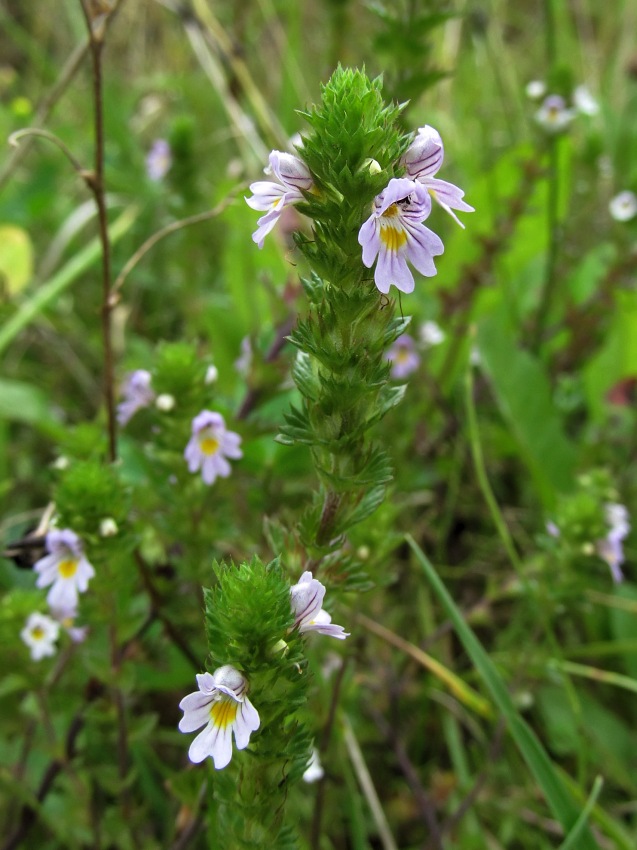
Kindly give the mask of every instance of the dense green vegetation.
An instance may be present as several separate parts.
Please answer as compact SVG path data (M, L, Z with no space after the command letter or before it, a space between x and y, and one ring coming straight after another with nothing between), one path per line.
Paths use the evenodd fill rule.
M632 850L637 844L637 557L630 525L637 506L637 287L637 99L637 2L458 0L210 2L66 0L43 16L34 3L0 2L0 436L0 848L60 848L267 848L310 850ZM426 223L445 243L433 276L416 275L413 294L376 290L373 268L361 261L358 231L391 178L405 178L404 153L427 124L445 141L439 178L461 187L474 212L458 211L463 229L435 202ZM241 671L259 722L225 768L190 761L178 703L195 691L195 674L216 672L233 711L245 685L224 667ZM301 156L310 174L259 249L252 238L260 213L246 205L273 149ZM38 564L58 547L67 547L55 570L93 570L73 612L55 610ZM309 571L326 585L333 637L302 616ZM317 782L301 779L313 746L325 771ZM218 460L212 485L200 467L208 451Z

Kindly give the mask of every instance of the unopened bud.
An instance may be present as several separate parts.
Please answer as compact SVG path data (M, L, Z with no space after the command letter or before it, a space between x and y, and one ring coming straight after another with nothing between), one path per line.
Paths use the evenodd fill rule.
M175 398L170 394L160 394L156 399L155 404L158 410L162 412L168 412L172 410L175 406Z
M111 537L117 535L118 531L118 527L116 521L111 517L107 517L100 520L99 532L101 537Z

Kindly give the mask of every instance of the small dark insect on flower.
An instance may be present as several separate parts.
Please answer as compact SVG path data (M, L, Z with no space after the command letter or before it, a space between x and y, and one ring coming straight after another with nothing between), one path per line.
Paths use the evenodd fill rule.
M54 509L53 502L46 508L36 528L26 533L24 537L8 544L6 549L1 553L2 557L12 560L19 569L31 569L37 561L41 559L46 553L45 541Z

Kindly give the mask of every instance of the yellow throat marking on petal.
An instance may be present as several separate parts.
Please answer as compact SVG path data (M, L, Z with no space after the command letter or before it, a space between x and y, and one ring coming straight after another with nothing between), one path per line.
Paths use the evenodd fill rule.
M395 203L389 206L382 215L383 218L393 218L399 214L399 210L398 205Z
M220 445L218 440L211 436L207 436L200 440L200 448L202 452L206 455L211 455L215 454L218 450Z
M239 703L229 697L225 696L213 703L210 709L210 717L214 725L222 729L224 729L235 721Z
M31 637L35 640L41 640L44 636L45 633L43 627L35 626L31 631Z
M59 575L63 578L71 578L76 573L79 563L78 559L67 558L59 562L58 567Z
M381 227L380 232L380 238L386 249L392 252L399 250L407 241L407 234L403 228L397 228L389 224Z

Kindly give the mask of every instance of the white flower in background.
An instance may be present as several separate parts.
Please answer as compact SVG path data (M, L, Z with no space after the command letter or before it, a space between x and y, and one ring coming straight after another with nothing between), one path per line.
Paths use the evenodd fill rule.
M56 621L44 614L33 612L27 619L25 626L20 633L20 637L30 650L31 657L35 662L43 658L54 655L56 651L56 643L59 633L60 626Z
M546 85L543 81L537 80L532 80L525 86L525 92L527 97L532 100L540 100L546 93Z
M344 640L349 634L344 631L343 627L331 623L331 616L321 608L326 590L325 586L319 581L314 579L310 571L306 571L302 575L298 583L291 587L290 592L292 609L295 616L294 628L298 628L299 632L304 633L315 631L320 634Z
M629 221L637 215L637 197L634 192L627 190L621 192L612 198L609 204L609 211L612 218L617 221L622 222Z
M440 344L445 340L446 336L444 332L436 322L431 320L428 320L421 324L419 328L419 340L424 347L432 347Z
M535 113L535 120L548 134L556 134L566 129L574 119L576 114L574 110L567 108L564 98L558 95L548 95L544 100L539 110Z
M313 747L309 763L302 776L303 781L311 784L323 778L324 774L324 770L320 762L319 754L317 749Z
M117 418L119 425L125 426L128 422L137 411L152 404L155 394L151 387L151 374L149 371L140 369L133 372L128 376L122 389L123 401L118 405L117 412Z
M87 591L89 581L96 573L84 555L81 541L77 535L69 529L59 530L55 529L48 532L46 536L46 548L49 554L36 562L33 570L39 575L35 586L40 588L52 585L46 599L51 608L76 609L78 602L78 594Z
M214 383L217 381L219 373L217 368L213 363L207 367L204 381L207 386Z
M584 85L580 85L575 88L572 96L575 109L581 114L589 116L594 116L598 114L600 110L599 103L593 96L588 88Z
M226 458L238 459L244 456L240 448L241 437L237 434L226 429L224 418L220 413L204 410L192 420L192 436L185 449L184 456L188 464L189 471L193 473L201 469L202 479L208 485L212 485L218 476L224 478L229 476L231 472L231 467Z
M212 758L216 769L222 769L230 762L232 755L232 732L237 749L245 749L248 745L251 733L257 730L260 724L259 714L246 696L248 684L244 676L231 665L224 665L211 674L207 672L196 676L199 690L183 698L178 706L184 711L184 716L179 723L179 731L187 733L206 726L192 742L189 749L189 758L194 763L200 763L208 756Z
M624 505L616 503L606 503L605 508L605 516L610 527L607 535L604 539L597 542L596 549L598 554L609 566L613 579L616 583L622 582L624 577L621 568L624 561L623 541L629 533L631 528L627 509Z
M106 538L111 537L117 535L119 530L116 521L111 517L105 517L100 521L99 530L100 536Z

